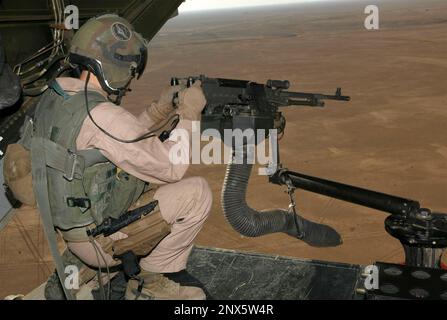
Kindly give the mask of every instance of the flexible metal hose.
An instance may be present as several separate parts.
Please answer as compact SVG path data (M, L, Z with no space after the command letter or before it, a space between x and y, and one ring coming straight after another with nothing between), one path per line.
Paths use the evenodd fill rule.
M283 232L298 238L298 232L296 227L293 213L284 210L278 209L270 211L264 211L260 212L249 207L246 201L246 195L248 182L253 166L252 164L235 164L231 162L228 166L227 169L222 191L222 202L223 212L227 220L233 228L241 234L248 237L256 237L272 233Z

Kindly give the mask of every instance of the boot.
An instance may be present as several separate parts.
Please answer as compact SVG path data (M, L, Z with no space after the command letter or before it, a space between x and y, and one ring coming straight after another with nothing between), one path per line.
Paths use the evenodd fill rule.
M206 296L203 290L197 287L187 286L183 286L169 279L162 274L145 271L142 271L138 276L138 278L129 280L126 292L126 300L205 300Z
M206 300L213 300L213 298L208 291L201 281L196 278L190 274L186 269L173 273L164 273L164 276L173 281L178 283L182 286L186 286L197 287L203 290L206 296Z
M103 293L101 288L96 288L92 290L92 295L95 300L103 300L105 295L106 299L115 300L124 300L126 292L127 286L126 276L125 276L124 272L120 271L119 273L110 280L110 287L107 283L103 284ZM110 293L109 291L110 288Z

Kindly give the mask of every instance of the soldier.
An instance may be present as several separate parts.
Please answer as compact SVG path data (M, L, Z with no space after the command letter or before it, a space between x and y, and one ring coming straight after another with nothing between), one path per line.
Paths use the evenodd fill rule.
M192 121L198 120L206 102L199 83L189 88L178 86L169 88L137 118L119 106L134 77L139 78L145 70L147 59L147 43L126 20L116 15L108 14L90 19L78 30L72 39L68 62L82 71L79 78L59 78L52 82L37 106L33 121L24 126L20 144L10 146L5 164L8 169L4 178L10 181L22 181L24 174L14 168L23 167L24 154L30 150L34 195L44 222L46 210L50 212L52 225L63 237L69 250L87 266L112 273L117 265L125 267L133 257L143 257L139 261L140 273L133 271L126 292L126 299L206 299L205 293L200 287L184 286L172 280L189 278L185 268L195 239L210 211L212 203L212 194L206 181L201 177L183 178L189 164L171 164L168 151L178 142L170 139L168 134L161 140L152 128L165 123L173 130L182 129L191 131ZM86 233L109 217L117 218L130 209L150 203L158 200L157 212L141 219L107 238L100 236L94 239ZM22 185L13 191L22 202L33 204L34 198L23 194L26 189ZM182 150L189 151L189 142L182 138L179 143ZM174 109L173 96L178 91L177 102ZM174 119L177 124L176 128L170 126ZM15 184L10 182L12 190Z
M68 251L80 260L84 266L81 276L83 283L92 278L92 269L98 269L101 294L105 298L102 272L106 270L108 283L121 267L129 278L126 291L126 299L205 299L206 295L198 282L186 272L186 264L195 239L211 209L212 195L207 182L202 178L183 178L189 165L184 162L174 164L170 156L171 149L182 150L184 155L189 153L190 139L174 140L173 136L184 136L186 130L191 138L192 122L199 120L206 101L199 80L190 87L182 85L170 87L163 92L159 100L151 104L137 118L119 106L133 79L142 76L147 60L147 43L126 20L116 15L108 14L89 19L73 36L67 61L81 72L78 78L61 77L51 83L37 105L33 119L26 120L19 144L9 145L5 157L5 181L18 201L30 205L37 203L59 276L64 284L64 262L58 253L54 229L61 234L67 245ZM89 231L111 218L116 219L132 209L144 206L158 200L156 212L142 218L108 237L100 235L94 238ZM334 246L341 243L339 234L331 228L302 219L305 235L299 239L315 246ZM64 287L65 295L70 297L71 291ZM52 292L51 286L47 286L47 293Z

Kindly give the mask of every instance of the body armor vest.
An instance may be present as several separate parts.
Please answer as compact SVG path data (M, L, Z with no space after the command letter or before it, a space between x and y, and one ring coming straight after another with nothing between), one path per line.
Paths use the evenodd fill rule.
M86 98L90 111L99 104L108 100L96 91L80 92L70 96L54 81L50 89L43 95L36 108L35 116L30 129L29 122L25 124L21 143L29 150L33 141L39 141L44 147L46 167L41 169L46 176L48 188L48 197L54 226L64 230L86 226L92 223L100 224L108 217L116 218L125 212L130 206L143 193L146 183L120 170L103 156L97 149L77 151L76 141L87 114ZM31 166L40 165L32 158Z

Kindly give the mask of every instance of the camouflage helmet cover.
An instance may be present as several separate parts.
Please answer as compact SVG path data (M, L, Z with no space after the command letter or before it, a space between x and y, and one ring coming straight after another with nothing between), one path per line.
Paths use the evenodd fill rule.
M135 31L130 23L125 19L114 14L105 14L88 20L76 33L73 38L71 44L69 58L70 63L84 66L93 72L100 82L103 89L108 93L121 96L130 82L135 76L139 78L143 74L147 61L147 42L140 34Z

